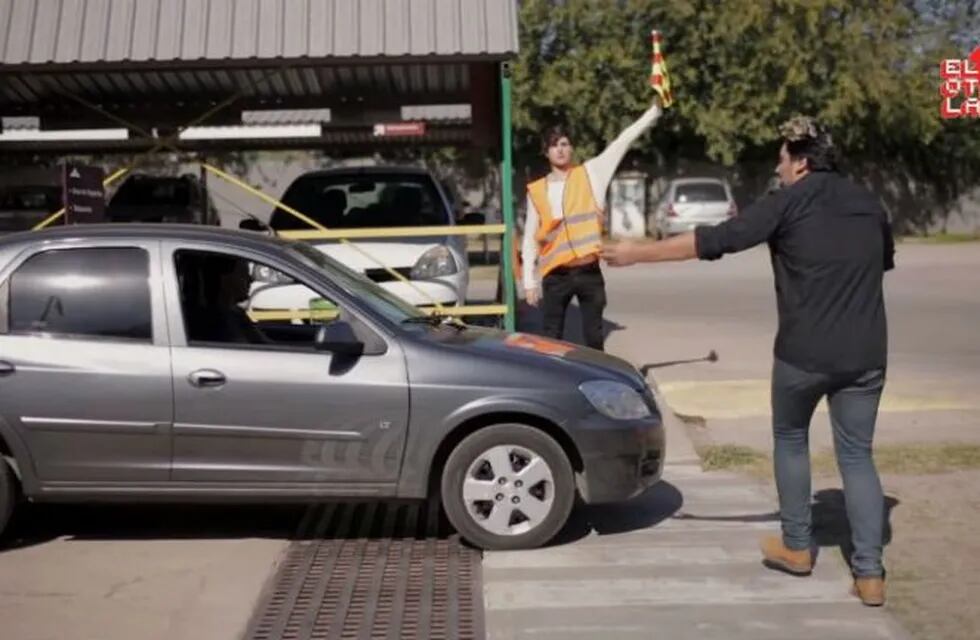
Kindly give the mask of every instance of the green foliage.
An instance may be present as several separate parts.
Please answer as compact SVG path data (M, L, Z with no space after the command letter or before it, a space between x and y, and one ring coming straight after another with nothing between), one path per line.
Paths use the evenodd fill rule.
M636 153L655 161L660 154L706 157L728 166L741 162L773 158L779 123L796 114L815 115L832 130L844 157L856 168L879 160L901 164L911 178L926 182L940 202L953 198L980 175L980 129L975 122L944 122L939 118L938 63L944 55L968 55L963 46L977 20L976 3L911 0L852 1L848 0L524 0L521 4L521 51L515 69L515 142L524 161L539 155L539 132L555 120L568 123L582 158L595 154L646 107L654 95L648 84L651 27L662 31L676 101L652 134L635 146Z

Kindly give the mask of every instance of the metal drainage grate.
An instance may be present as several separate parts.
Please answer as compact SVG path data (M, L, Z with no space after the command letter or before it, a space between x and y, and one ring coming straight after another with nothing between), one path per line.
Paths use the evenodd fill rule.
M463 544L442 516L438 502L405 504L389 503L327 504L310 508L300 526L298 540L293 542L246 634L247 640L482 640L484 636L480 552Z

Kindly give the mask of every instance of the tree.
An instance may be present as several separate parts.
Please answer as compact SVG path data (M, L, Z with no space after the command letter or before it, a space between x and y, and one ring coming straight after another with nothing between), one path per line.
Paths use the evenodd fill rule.
M521 52L515 70L515 136L520 158L529 161L539 154L537 133L552 120L566 120L584 157L595 153L643 110L652 96L648 83L651 27L663 31L676 102L648 139L637 146L637 153L654 162L665 156L706 157L727 166L773 158L778 124L795 114L815 115L830 127L850 167L859 172L870 167L901 169L902 179L920 182L931 197L945 204L980 177L980 129L961 123L945 123L938 118L938 61L945 55L967 55L949 43L976 37L977 3L934 0L889 0L855 2L848 0L618 0L610 3L591 0L523 0L521 7Z

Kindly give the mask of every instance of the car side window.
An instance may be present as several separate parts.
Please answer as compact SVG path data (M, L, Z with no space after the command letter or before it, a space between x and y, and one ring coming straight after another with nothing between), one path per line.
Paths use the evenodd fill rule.
M7 321L6 332L13 335L42 334L67 338L104 339L152 342L152 311L149 275L149 255L144 249L124 247L99 248L63 249L46 251L30 257L12 274L7 284Z
M341 311L337 304L287 275L267 265L229 254L196 250L179 250L174 254L185 333L189 346L222 346L242 348L259 348L312 350L318 326L339 318ZM303 300L302 306L297 309L296 300Z

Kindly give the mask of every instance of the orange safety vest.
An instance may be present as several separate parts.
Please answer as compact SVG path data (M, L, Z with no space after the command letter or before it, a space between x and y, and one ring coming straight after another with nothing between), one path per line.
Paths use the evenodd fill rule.
M601 251L602 231L600 220L600 207L593 193L586 169L582 164L571 169L566 179L563 195L563 217L558 218L553 215L549 201L547 178L542 178L528 185L528 193L540 217L540 224L535 238L541 247L537 266L542 278L555 269L578 259L597 254Z

